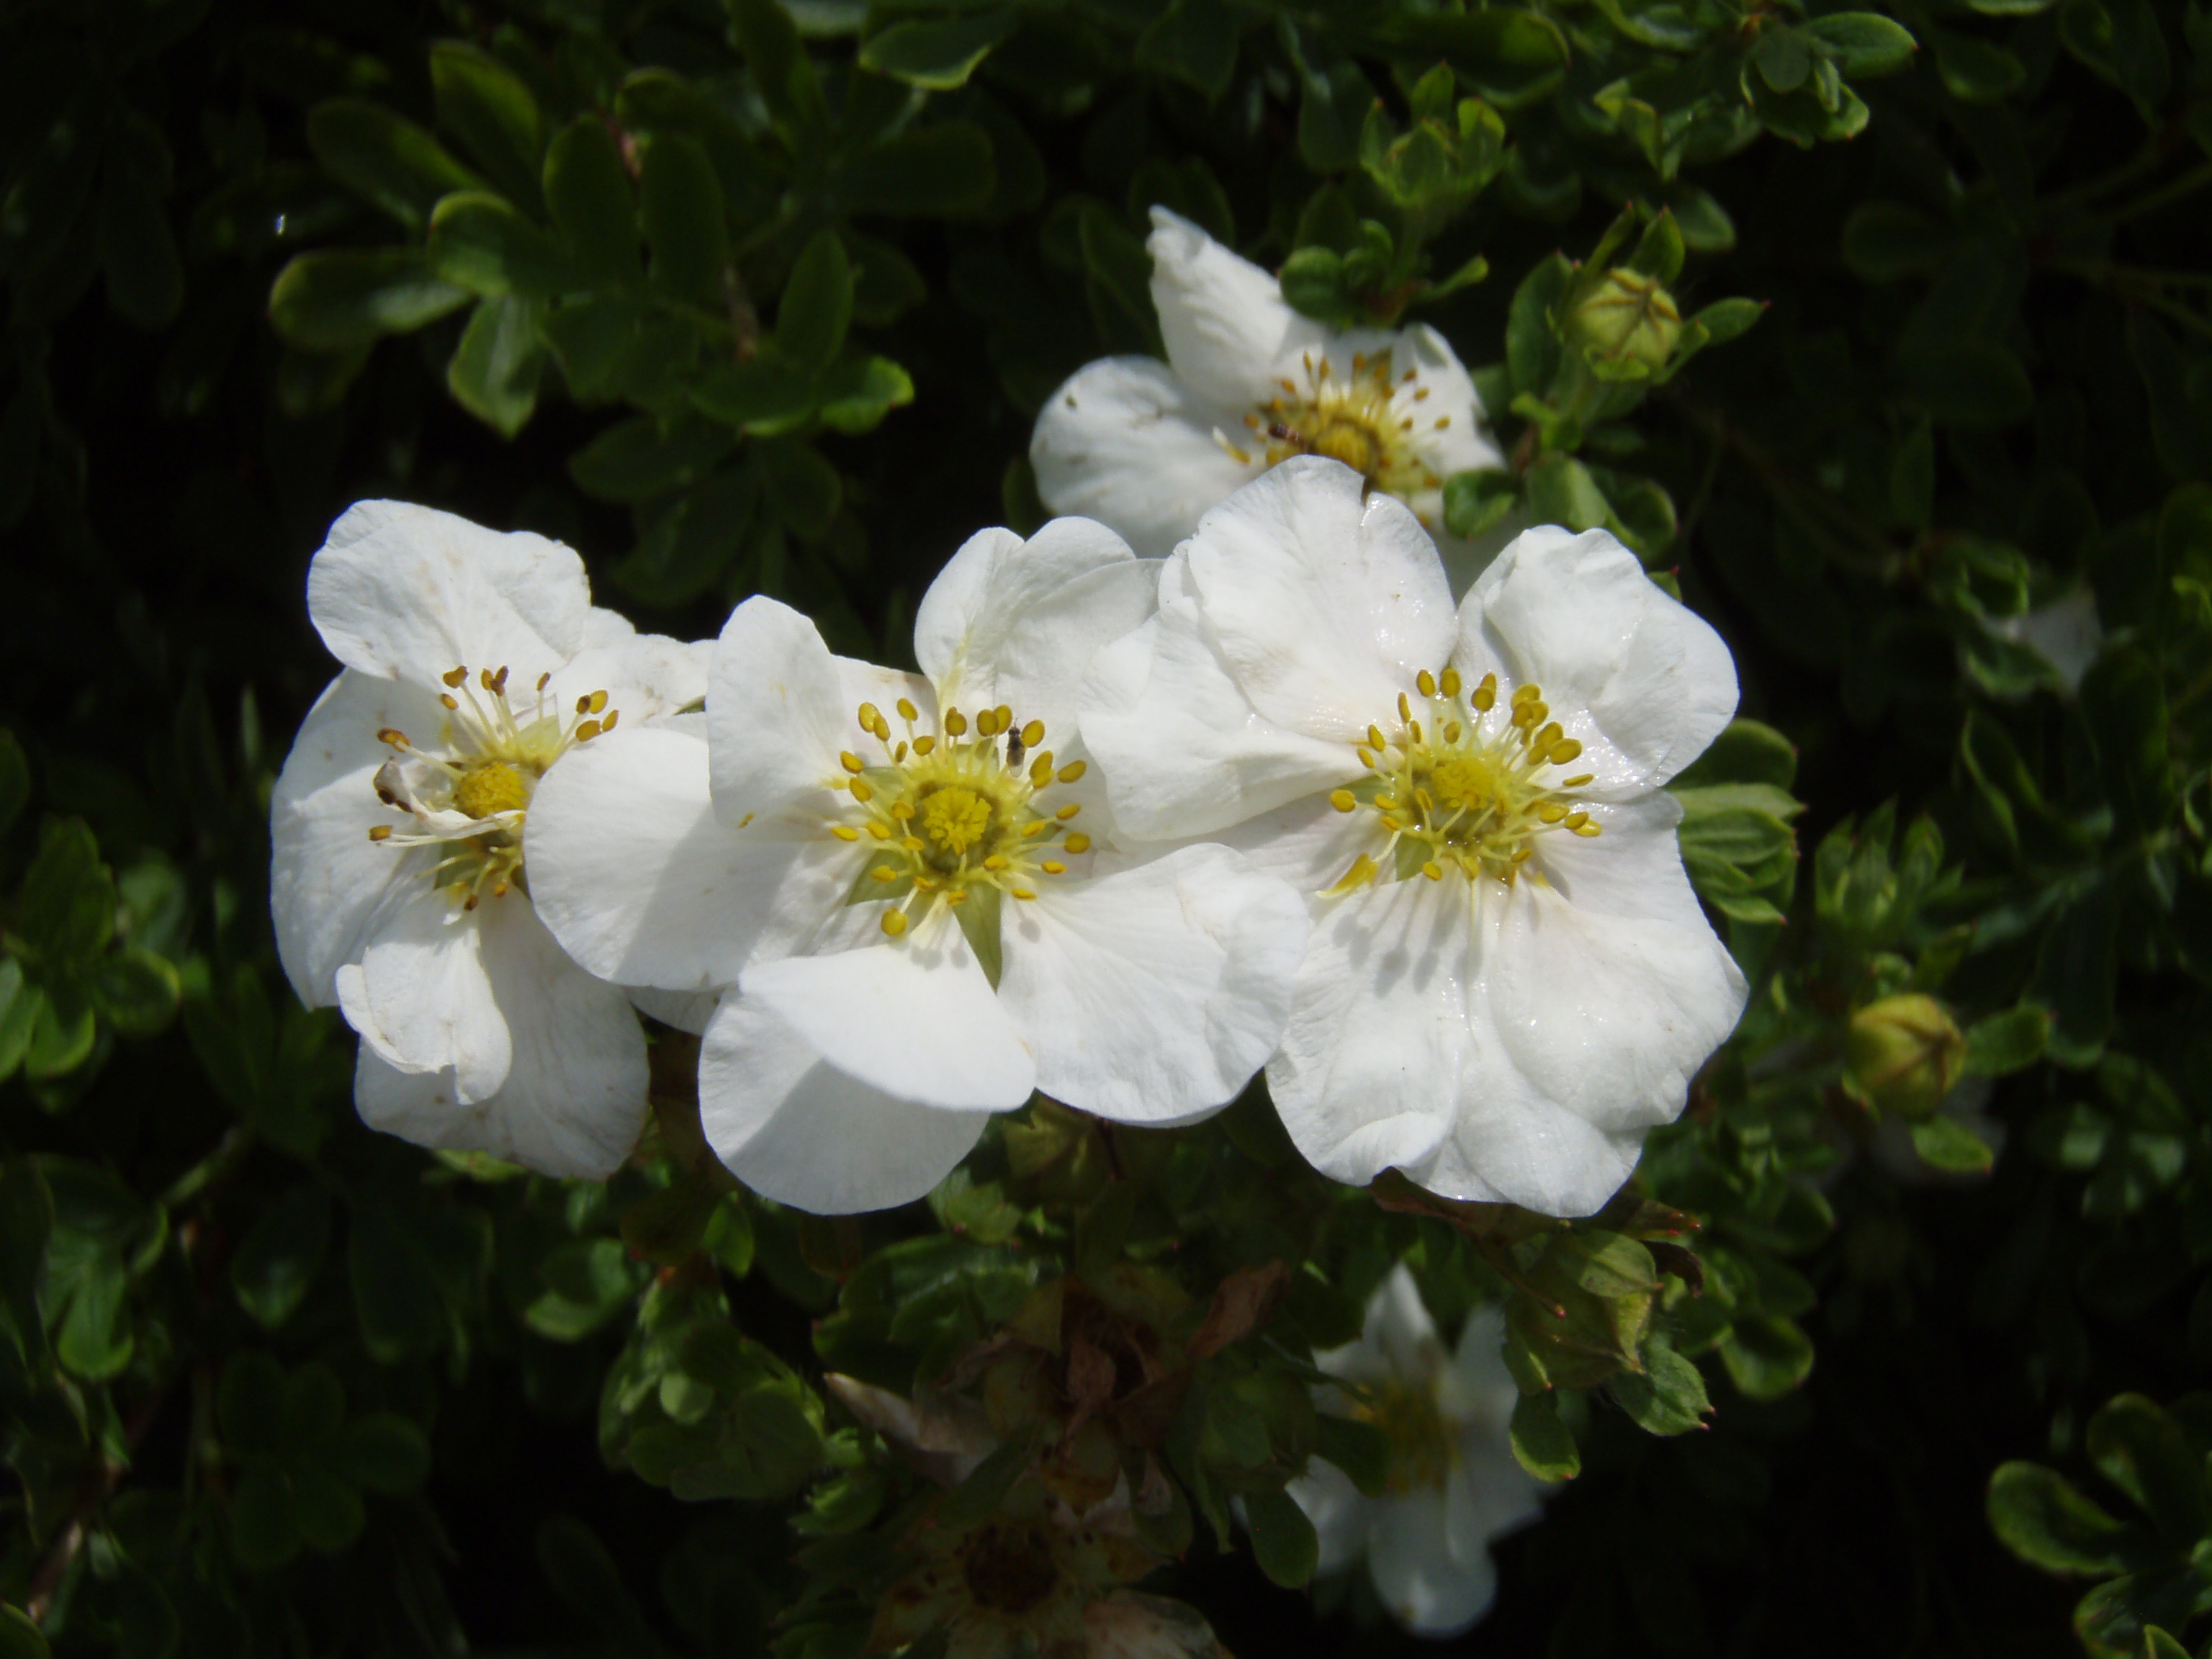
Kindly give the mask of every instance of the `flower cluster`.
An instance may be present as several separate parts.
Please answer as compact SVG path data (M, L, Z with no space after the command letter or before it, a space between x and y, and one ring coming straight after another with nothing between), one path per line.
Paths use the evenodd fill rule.
M1436 544L1413 510L1338 459L1290 457L1207 511L1169 559L1146 559L1090 519L1060 518L1030 538L987 530L955 554L917 612L913 674L835 656L805 617L767 597L741 604L712 643L642 637L591 602L577 556L534 535L498 535L425 508L364 503L342 519L311 568L309 610L343 671L310 714L276 792L275 907L285 965L304 1001L337 1005L362 1036L356 1097L368 1122L430 1146L477 1149L558 1175L605 1176L627 1156L646 1110L645 1043L632 1006L701 1035L697 1091L706 1139L740 1181L775 1200L824 1214L890 1207L927 1194L972 1149L989 1117L1042 1095L1117 1123L1173 1127L1220 1110L1261 1070L1292 1139L1324 1174L1361 1183L1395 1166L1437 1193L1578 1216L1604 1203L1741 1009L1745 982L1705 922L1683 872L1666 782L1733 713L1735 678L1725 647L1607 534L1533 529L1506 548L1455 607Z

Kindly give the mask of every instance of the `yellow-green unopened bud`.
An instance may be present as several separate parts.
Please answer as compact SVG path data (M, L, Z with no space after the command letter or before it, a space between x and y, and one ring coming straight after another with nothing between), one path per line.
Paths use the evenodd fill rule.
M1569 341L1596 360L1622 368L1635 364L1653 374L1664 366L1677 343L1682 325L1673 296L1654 278L1624 267L1608 270L1601 283L1571 313L1566 326Z
M1855 1095L1878 1109L1913 1121L1929 1117L1958 1080L1966 1054L1966 1040L1939 1001L1923 994L1903 994L1885 998L1858 1010L1850 1018L1846 1043L1846 1082Z

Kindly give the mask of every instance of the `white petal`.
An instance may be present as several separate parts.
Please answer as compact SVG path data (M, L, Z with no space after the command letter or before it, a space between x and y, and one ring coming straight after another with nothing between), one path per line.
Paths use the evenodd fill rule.
M331 1006L337 998L333 977L340 965L359 961L372 920L396 886L428 888L434 852L406 850L369 842L370 827L395 820L374 795L374 776L392 752L374 738L382 727L434 732L444 714L428 691L348 671L331 682L307 716L274 788L270 808L272 854L270 902L281 961L295 992L308 1007Z
M1304 954L1308 923L1299 896L1224 848L1208 846L1183 848L1151 864L1097 880L1045 884L1037 900L1007 906L1003 922L1005 966L1000 995L1036 1054L1036 1087L1069 1105L1119 1122L1164 1124L1188 1121L1231 1101L1274 1049L1288 1016L1291 981Z
M687 993L633 986L623 988L635 1008L660 1023L694 1036L702 1036L720 1000L717 994L709 992Z
M1592 809L1605 834L1570 849L1548 846L1567 836L1545 836L1547 881L1517 883L1498 935L1495 968L1487 976L1491 1005L1504 1045L1519 1071L1548 1097L1607 1133L1618 1133L1672 1121L1685 1102L1689 1078L1734 1028L1746 1000L1746 981L1704 919L1682 868L1673 832L1680 808L1662 793L1627 806Z
M1449 1417L1472 1428L1483 1427L1501 1437L1509 1431L1511 1413L1518 1400L1518 1389L1502 1357L1506 1332L1502 1311L1494 1305L1478 1308L1468 1316L1462 1327L1440 1403Z
M526 866L532 896L545 923L574 959L600 978L629 986L691 993L727 986L756 953L782 954L799 947L843 897L859 862L858 850L814 828L770 817L737 830L716 814L709 784L709 744L684 729L619 729L568 754L549 770L532 800L526 828Z
M591 600L582 562L573 550L532 532L496 532L448 514L400 501L358 502L338 519L309 567L309 613L325 645L341 662L362 672L427 686L456 665L494 671L506 665L523 685L565 664L583 645Z
M1033 433L1030 454L1041 498L1054 513L1090 517L1112 528L1143 557L1163 557L1194 530L1203 513L1266 469L1265 456L1250 447L1239 411L1208 402L1191 392L1166 366L1146 357L1116 357L1093 361L1048 398ZM1242 447L1248 459L1240 461L1229 447Z
M718 812L732 825L750 814L763 817L799 807L827 814L834 802L827 783L840 775L838 756L858 739L854 706L847 706L840 671L811 620L776 600L755 596L733 611L714 647L707 711L714 797Z
M1177 376L1205 398L1240 409L1265 403L1275 392L1277 378L1309 349L1318 354L1328 342L1325 329L1286 305L1276 278L1215 240L1196 225L1163 208L1154 207L1147 246L1154 262L1151 289L1169 359Z
M512 1036L513 1061L499 1089L486 1097L470 1099L453 1070L407 1073L387 1064L368 1041L362 1045L356 1072L356 1104L368 1125L427 1146L481 1152L551 1176L603 1179L619 1167L636 1141L646 1115L647 1072L644 1042L636 1018L619 990L596 981L567 960L526 905L502 901L486 913L483 953L495 998Z
M1589 728L1623 758L1629 773L1592 763L1604 790L1660 785L1688 765L1726 726L1737 704L1737 682L1729 650L1710 625L1653 585L1633 555L1601 529L1574 536L1555 526L1541 526L1523 534L1501 553L1476 584L1462 619L1462 647L1477 628L1514 683L1538 683L1564 726L1592 750L1592 735L1565 711L1587 711Z
M746 1000L778 1016L829 1063L859 1081L920 1104L965 1111L1011 1109L1025 1103L1036 1085L1036 1062L957 927L941 911L903 939L862 949L754 963L740 977Z
M1096 653L1078 696L1081 735L1102 769L1117 830L1136 839L1164 842L1214 833L1255 815L1340 784L1357 769L1349 745L1290 731L1262 717L1242 691L1193 600L1183 599L1167 607L1142 628Z
M1389 838L1372 811L1339 812L1326 794L1310 795L1212 834L1212 839L1243 854L1257 868L1285 882L1304 897L1315 900L1344 877L1362 853L1381 860Z
M459 1100L471 1104L489 1099L504 1083L513 1058L509 1033L483 951L483 924L491 906L528 907L519 892L489 901L477 912L449 916L446 896L425 887L420 897L389 911L377 935L369 940L359 966L342 969L337 976L339 1005L347 1021L388 1065L414 1073L454 1071Z
M792 1028L755 1000L732 994L726 997L708 1028L701 1054L699 1087L702 1127L717 1155L748 1187L776 1201L819 1214L841 1214L890 1207L921 1197L939 1182L979 1139L989 1114L950 1111L915 1104L878 1091L827 1064Z
M1364 1553L1376 1507L1336 1466L1317 1456L1308 1463L1306 1473L1287 1483L1285 1490L1315 1527L1320 1546L1316 1571L1328 1573L1343 1570Z
M1456 1556L1451 1547L1445 1492L1425 1489L1392 1498L1380 1504L1370 1545L1370 1570L1376 1591L1395 1617L1414 1634L1440 1638L1461 1633L1486 1613L1496 1598L1496 1569L1485 1551L1470 1560Z
M713 641L683 642L665 635L637 634L629 623L617 613L596 608L589 615L585 647L565 666L556 672L548 687L549 701L567 718L577 696L604 689L624 723L634 725L663 718L705 698L708 685Z
M1412 1273L1403 1262L1398 1262L1371 1296L1366 1311L1362 1340L1377 1346L1394 1375L1407 1382L1424 1378L1437 1369L1442 1352L1434 1321L1426 1308Z
M1388 720L1420 670L1442 668L1455 642L1459 625L1434 543L1405 506L1388 495L1366 496L1360 477L1337 461L1301 456L1285 462L1206 514L1187 551L1188 572L1224 659L1254 707L1275 723L1312 737L1352 742L1372 722Z
M1317 921L1293 994L1292 1014L1279 1051L1267 1068L1270 1093L1300 1152L1322 1172L1349 1184L1364 1184L1389 1166L1413 1169L1434 1152L1450 1128L1457 1086L1471 1044L1465 987L1468 932L1464 900L1449 885L1418 880L1389 884L1335 901Z
M1489 431L1472 379L1444 338L1428 325L1418 324L1404 331L1393 345L1394 368L1416 369L1417 380L1400 380L1393 398L1393 413L1416 421L1409 437L1414 451L1440 480L1462 471L1500 468L1504 461ZM1425 391L1431 395L1416 402L1414 392Z

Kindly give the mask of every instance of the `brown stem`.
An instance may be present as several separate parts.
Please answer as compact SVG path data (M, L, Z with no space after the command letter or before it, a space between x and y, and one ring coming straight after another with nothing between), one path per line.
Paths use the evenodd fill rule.
M128 1459L167 1404L170 1391L166 1387L126 1422L124 1432L125 1455L123 1459L104 1459L74 1504L69 1520L33 1572L27 1589L25 1609L33 1624L41 1623L61 1583L79 1552L99 1510L131 1467Z

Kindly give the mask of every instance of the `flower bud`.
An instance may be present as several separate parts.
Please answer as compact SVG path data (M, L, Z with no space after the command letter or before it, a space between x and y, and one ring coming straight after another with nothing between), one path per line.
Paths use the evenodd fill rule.
M1626 370L1632 366L1645 374L1657 373L1671 356L1681 331L1680 316L1672 295L1653 277L1625 267L1612 269L1569 315L1565 327L1569 342L1593 359Z
M1884 998L1856 1011L1850 1018L1846 1041L1845 1085L1856 1097L1881 1110L1917 1121L1930 1116L1960 1077L1966 1047L1964 1037L1938 1000L1923 994L1903 994Z

